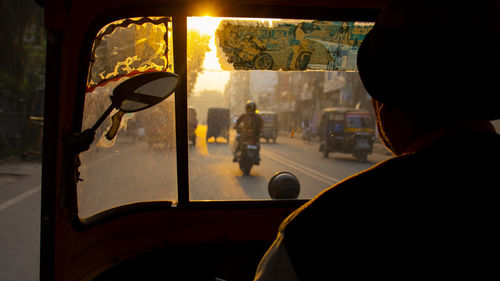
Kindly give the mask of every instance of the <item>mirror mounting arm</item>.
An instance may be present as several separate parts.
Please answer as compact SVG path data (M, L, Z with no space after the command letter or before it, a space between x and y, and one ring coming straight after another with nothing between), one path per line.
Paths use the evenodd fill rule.
M63 137L63 142L65 147L71 154L75 156L87 150L88 150L94 139L96 131L92 127L91 129L87 129L80 133L69 133Z
M80 133L69 133L64 136L63 141L65 148L73 155L77 155L82 152L87 151L94 140L97 129L102 123L109 115L115 107L112 103L90 129L87 129Z
M96 132L99 127L115 108L119 110L112 118L112 125L105 137L109 140L112 140L118 131L123 114L129 112L134 112L142 110L152 106L162 101L172 94L179 84L179 77L176 73L162 72L150 72L138 75L128 79L118 85L113 91L111 98L111 104L105 111L91 128L79 133L68 133L63 138L63 142L65 149L75 156L89 149L94 139ZM123 107L124 100L130 100L134 106Z
M95 131L96 131L105 119L106 119L116 106L112 103L101 116L92 127L91 129Z

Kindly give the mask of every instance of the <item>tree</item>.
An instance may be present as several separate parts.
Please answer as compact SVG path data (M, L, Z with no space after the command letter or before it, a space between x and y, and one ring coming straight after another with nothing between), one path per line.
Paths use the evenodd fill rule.
M361 109L372 110L371 100L359 76L359 72L344 72L343 75L346 82L346 86L350 88L352 93L352 106L355 106Z
M187 51L187 68L188 89L190 90L194 89L198 75L198 74L203 72L203 60L204 62L206 52L210 51L209 45L210 35L203 35L199 32L195 30L189 30L187 37L188 42Z
M245 101L251 98L250 85L250 71L245 71L237 70L235 71L231 71L229 80L225 86L224 95L229 98L229 106L232 112L238 113L239 112L243 112L244 108Z
M36 4L34 0L2 0L0 4L2 15L0 18L0 27L2 31L0 34L0 42L2 42L2 50L0 54L0 87L7 96L9 102L17 103L21 101L30 104L36 92L37 88L44 87L46 33L43 24L43 9Z

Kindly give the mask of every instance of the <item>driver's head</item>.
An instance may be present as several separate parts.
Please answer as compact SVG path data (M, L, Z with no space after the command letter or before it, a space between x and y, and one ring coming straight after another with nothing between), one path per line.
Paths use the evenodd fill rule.
M397 154L401 153L412 140L429 132L452 122L472 120L492 120L500 118L500 97L497 84L500 61L500 8L497 0L471 1L394 0L383 11L372 29L367 35L359 48L357 61L360 77L366 89L373 99L381 137L388 147Z
M254 114L257 108L256 109L256 105L254 101L252 100L248 100L247 102L246 100L245 109L246 113L253 114Z
M381 13L374 27L368 34L361 45L358 54L358 66L360 77L368 92L375 100L387 104L434 114L453 115L457 118L491 120L500 118L500 95L498 91L497 80L499 76L500 54L500 11L499 2L494 0L470 1L400 0L395 0Z

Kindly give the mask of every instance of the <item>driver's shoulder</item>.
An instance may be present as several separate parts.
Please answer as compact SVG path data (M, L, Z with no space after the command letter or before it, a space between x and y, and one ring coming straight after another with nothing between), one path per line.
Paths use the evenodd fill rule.
M414 160L415 155L404 155L406 156L395 157L382 162L366 170L345 179L325 190L299 208L283 223L282 228L297 226L309 226L321 224L333 217L344 218L356 216L363 212L367 211L370 207L388 199L400 191L403 184L402 180L411 168L419 160Z

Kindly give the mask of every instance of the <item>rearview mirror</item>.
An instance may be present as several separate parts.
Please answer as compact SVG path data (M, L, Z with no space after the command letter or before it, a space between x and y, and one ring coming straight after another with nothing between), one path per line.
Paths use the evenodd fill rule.
M122 111L127 113L140 111L152 106L162 101L171 95L178 86L180 79L178 75L174 73L164 72L152 72L135 76L119 84L113 91L111 98L114 108L118 108Z
M122 116L127 113L140 111L155 105L166 99L175 91L179 84L180 78L177 74L168 72L150 72L148 73L140 74L130 78L119 84L113 91L112 96L110 96L111 104L91 128L86 130L79 134L70 134L65 137L65 145L76 154L87 150L94 139L95 133L98 128L114 109L120 110L112 116L112 125L105 137L111 141L116 135L120 126Z

